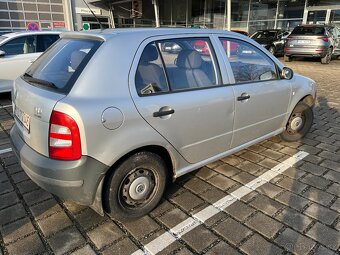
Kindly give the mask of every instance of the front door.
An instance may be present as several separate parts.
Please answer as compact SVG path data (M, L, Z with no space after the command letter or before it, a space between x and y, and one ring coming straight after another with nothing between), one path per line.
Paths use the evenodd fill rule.
M284 126L283 123L286 116L291 93L291 87L289 81L285 80L280 80L275 63L260 49L244 41L236 39L220 38L221 44L224 48L235 80L234 88L235 100L235 119L233 128L234 132L232 143L233 148L269 134L278 130ZM228 52L227 44L233 45L233 49Z
M146 121L170 143L174 146L179 153L190 163L196 163L223 152L230 148L234 115L234 94L231 86L223 86L218 66L209 37L202 37L178 38L148 42L142 44L135 68L130 79L130 90L138 111Z

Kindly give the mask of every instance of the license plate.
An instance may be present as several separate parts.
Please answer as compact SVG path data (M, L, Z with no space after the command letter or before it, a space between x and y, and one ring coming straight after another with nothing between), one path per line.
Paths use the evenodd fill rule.
M25 128L29 131L30 127L30 116L26 113L17 107L15 107L15 115L16 117Z
M310 40L297 40L297 43L300 44L309 44L310 42Z

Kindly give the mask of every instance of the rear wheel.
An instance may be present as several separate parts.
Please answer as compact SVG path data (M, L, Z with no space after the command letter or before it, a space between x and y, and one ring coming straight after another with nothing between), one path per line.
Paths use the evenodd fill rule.
M280 136L282 140L290 142L299 140L307 134L311 127L313 122L313 113L312 108L308 105L302 102L299 102L294 109L286 125L286 128L284 132L280 134Z
M284 55L284 61L287 62L291 62L292 60L292 58L290 56Z
M321 57L321 63L324 64L329 64L331 62L332 54L332 48L329 48L327 53L326 56L325 55L322 59Z
M127 159L118 166L108 177L104 191L104 195L103 199L106 212L112 217L119 220L125 220L140 217L148 213L157 206L162 196L165 189L167 178L167 169L164 160L159 155L149 152L138 152Z

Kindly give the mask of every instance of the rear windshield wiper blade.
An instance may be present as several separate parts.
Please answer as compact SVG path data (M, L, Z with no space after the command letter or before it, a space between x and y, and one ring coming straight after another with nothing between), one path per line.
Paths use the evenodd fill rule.
M30 77L31 79L32 75L30 75L30 74L26 72L27 73L24 73L25 78L26 77Z
M30 74L26 73L24 75L25 79L26 77L27 82L32 83L39 85L41 85L47 87L55 88L59 89L58 88L53 82L51 82L44 80L32 77Z

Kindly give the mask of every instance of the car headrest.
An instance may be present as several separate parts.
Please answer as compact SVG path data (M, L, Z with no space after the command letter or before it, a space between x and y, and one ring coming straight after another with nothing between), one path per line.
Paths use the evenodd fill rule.
M202 60L201 56L197 51L193 50L182 50L178 55L177 61L176 63L178 67L182 68L191 69L195 69L200 68L202 64Z
M141 61L143 63L147 63L155 60L158 59L158 52L155 46L150 44L148 45L147 45L142 54L140 62Z
M88 54L82 51L74 51L74 53L73 51L71 55L70 64L72 69L75 70L77 69L79 65L85 57Z

